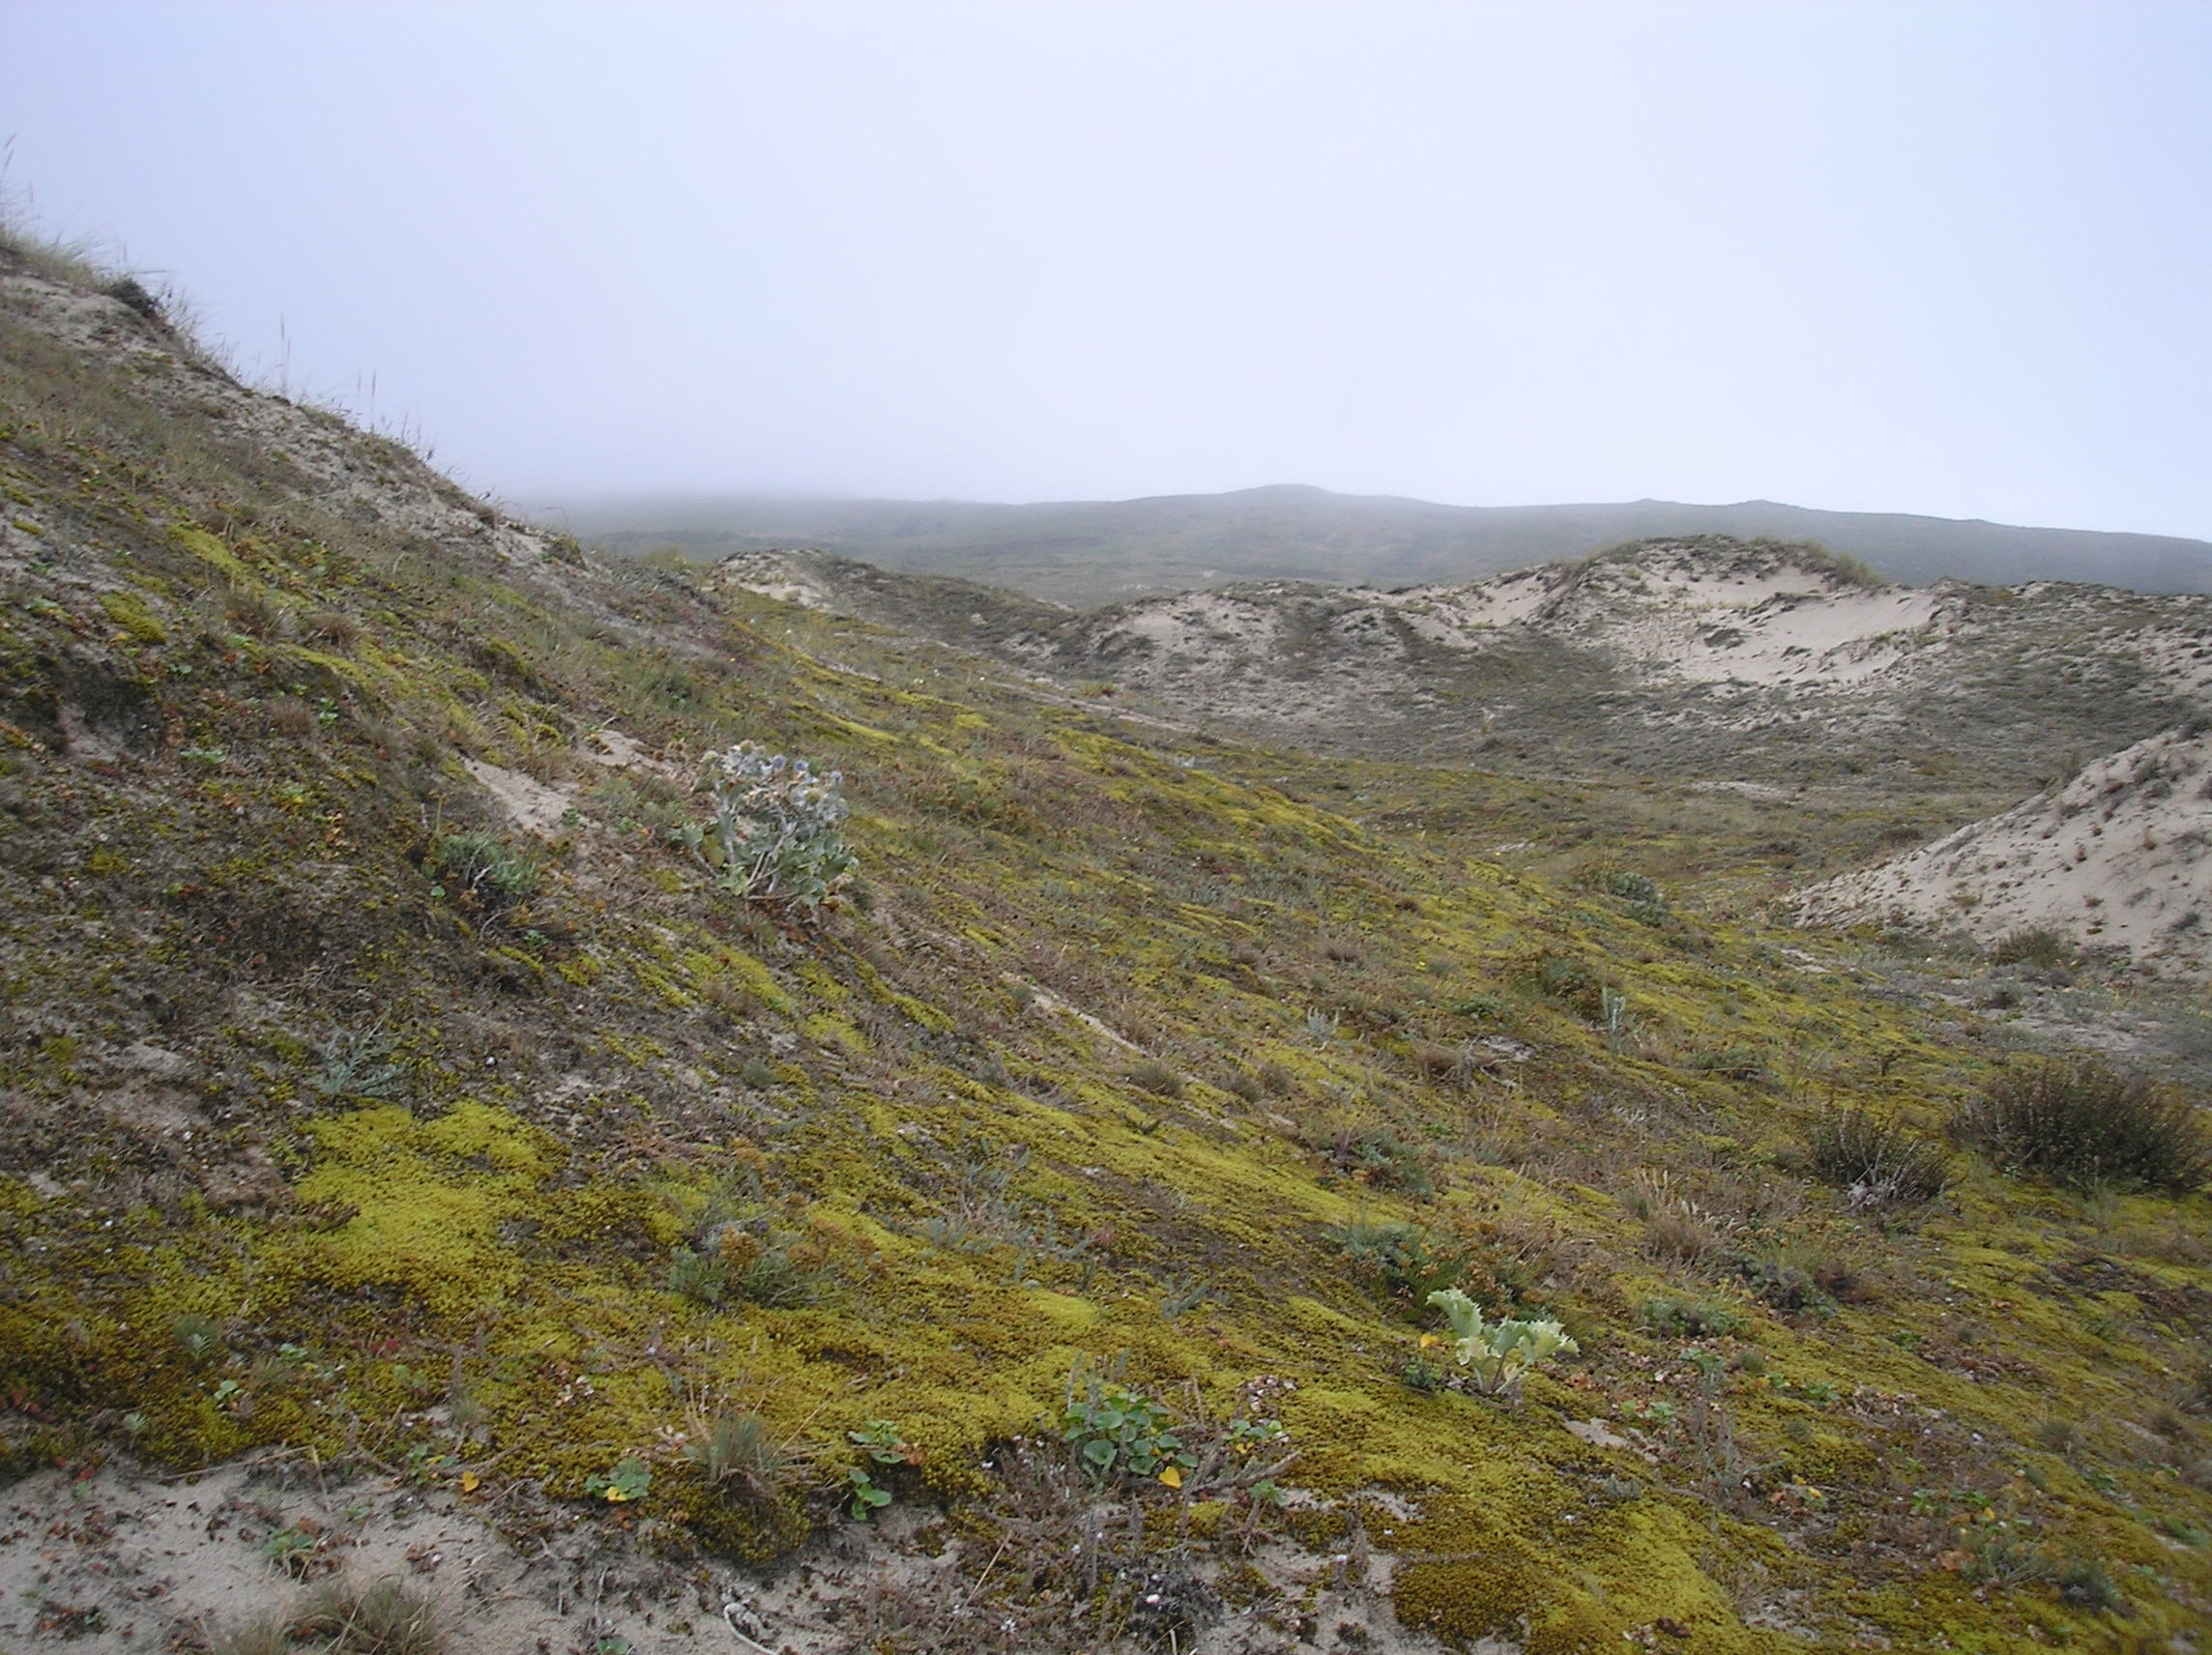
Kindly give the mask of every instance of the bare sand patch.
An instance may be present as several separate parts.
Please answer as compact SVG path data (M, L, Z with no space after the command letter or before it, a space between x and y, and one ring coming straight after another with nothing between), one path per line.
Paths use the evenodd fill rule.
M869 1629L903 1605L951 1605L944 1618L955 1637L966 1602L975 1646L1005 1646L977 1589L994 1553L988 1539L954 1538L932 1507L896 1505L870 1524L842 1521L776 1568L757 1571L692 1554L655 1555L650 1535L603 1514L546 1500L529 1483L469 1493L383 1474L348 1478L279 1452L182 1476L161 1476L116 1459L87 1473L61 1467L33 1473L0 1491L0 1646L12 1651L88 1648L129 1655L207 1648L214 1639L298 1616L319 1583L393 1582L426 1601L453 1651L730 1651L734 1655L843 1655L873 1644ZM1272 1585L1274 1619L1295 1602L1312 1644L1392 1655L1443 1655L1441 1642L1396 1622L1388 1595L1399 1558L1364 1542L1346 1553L1316 1553L1285 1538L1266 1543L1252 1563ZM1254 1607L1218 1611L1178 1642L1186 1655L1234 1655L1290 1647ZM1407 1517L1405 1502L1373 1493L1324 1503ZM1517 1643L1497 1637L1479 1640L1476 1655L1515 1655ZM1133 1637L1100 1644L1111 1655L1137 1650Z
M540 837L555 837L574 803L570 795L520 772L471 758L463 761L471 775L488 791L511 825Z

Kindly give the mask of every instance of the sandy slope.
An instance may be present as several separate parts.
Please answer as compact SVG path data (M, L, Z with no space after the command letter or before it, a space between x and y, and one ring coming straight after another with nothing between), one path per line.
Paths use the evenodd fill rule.
M113 298L23 274L0 276L0 314L74 351L102 354L130 365L145 394L175 421L179 441L242 440L257 448L265 464L335 513L432 541L484 546L519 570L561 555L556 537L509 519L486 502L470 497L399 442L364 437L341 418L325 409L252 391L236 381L161 322L141 317ZM36 551L36 544L0 531L0 557Z
M388 1476L344 1478L280 1452L168 1478L113 1460L97 1471L44 1470L0 1489L0 1650L93 1649L123 1654L201 1650L250 1626L298 1616L320 1585L397 1581L428 1602L451 1650L499 1655L603 1655L697 1650L739 1655L843 1655L874 1645L899 1603L975 1594L955 1566L974 1539L952 1539L928 1507L894 1506L873 1524L843 1523L768 1574L695 1556L659 1556L651 1533L540 1497L528 1484L506 1487L496 1500ZM1356 1563L1275 1541L1262 1559L1276 1580L1311 1584L1312 1644L1387 1655L1443 1655L1437 1640L1395 1623L1386 1596L1396 1558L1360 1544ZM1252 1610L1214 1616L1185 1655L1287 1655L1289 1642ZM1515 1642L1481 1639L1471 1655L1513 1655ZM977 1606L976 1645L1004 1646L983 1628ZM947 1655L957 1646L931 1639L927 1646ZM289 1568L272 1554L296 1548Z
M2168 731L2088 764L2054 789L1890 862L1830 881L1804 893L1801 912L1811 923L1897 918L1917 925L1961 929L1986 944L2022 927L2054 927L2082 944L2124 947L2139 960L2196 975L2212 967L2212 735L2186 728Z
M441 1490L413 1489L389 1477L346 1483L296 1459L276 1458L259 1466L236 1463L195 1477L160 1478L115 1463L85 1478L60 1470L42 1472L0 1491L0 1648L28 1651L68 1645L124 1652L200 1647L252 1624L299 1612L318 1582L397 1580L435 1604L438 1621L486 1652L595 1649L601 1639L626 1637L634 1648L742 1648L719 1618L725 1601L750 1614L747 1597L728 1571L685 1570L641 1559L597 1524L569 1522L541 1537L525 1556L488 1522ZM272 1539L304 1547L290 1573L271 1559Z
M1423 634L1459 647L1479 648L1486 633L1514 625L1586 644L1600 642L1650 673L1701 681L1774 684L1801 681L1850 682L1865 678L1914 647L1939 642L1956 608L1951 590L1866 585L1778 549L1744 546L1724 550L1705 542L1657 542L1584 566L1550 566L1462 588L1432 588L1360 595L1426 622Z

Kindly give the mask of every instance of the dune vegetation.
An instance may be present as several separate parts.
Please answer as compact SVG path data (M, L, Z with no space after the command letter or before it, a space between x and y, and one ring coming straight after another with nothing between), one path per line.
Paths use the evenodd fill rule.
M678 562L600 562L461 491L398 444L240 385L112 279L15 245L0 256L0 1450L13 1472L123 1457L183 1471L275 1447L414 1481L520 1539L583 1513L645 1551L771 1567L887 1508L914 1511L958 1591L892 1592L847 1626L853 1649L1171 1647L1235 1624L1248 1648L1294 1648L1324 1587L1358 1571L1412 1635L1532 1650L2147 1647L2212 1615L2212 1225L2196 1180L2074 1179L1953 1130L2038 1060L1959 1006L1893 987L1862 939L1803 933L1678 886L1665 844L1608 825L1606 794L1574 791L1597 828L1539 876L1484 851L1542 816L1541 784L1268 748L1138 717L915 637L728 586ZM842 863L814 886L748 888L714 849L710 761L745 741L836 776ZM1493 1384L1444 1320L1557 1325L1540 1358ZM1468 801L1456 829L1382 796ZM2147 1086L2144 1104L2196 1132L2188 1106Z

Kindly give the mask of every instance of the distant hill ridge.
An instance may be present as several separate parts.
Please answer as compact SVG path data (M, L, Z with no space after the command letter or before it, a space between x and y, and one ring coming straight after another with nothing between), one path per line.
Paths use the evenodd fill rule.
M1945 580L1921 588L1871 579L1852 562L1803 544L1704 536L1653 538L1470 583L1383 588L1255 579L1077 612L961 580L898 573L822 552L744 552L724 560L710 582L859 618L991 655L1065 686L1111 684L1169 717L1290 746L1441 763L1741 779L1792 788L1836 783L1855 798L1892 785L1910 791L1936 772L2008 803L2051 778L2056 757L2103 752L2199 715L2212 689L2212 595L2139 594L2088 583L2028 582L2003 588Z
M1531 565L1585 556L1632 539L1721 534L1749 539L1810 540L1866 563L1889 580L1921 586L1945 577L1999 586L2043 579L2089 582L2145 593L2212 593L2212 543L2178 537L2010 525L1903 514L1826 511L1763 501L1705 506L1660 501L1524 507L1459 507L1393 497L1348 496L1302 485L1276 485L1229 493L1033 505L758 497L647 497L568 503L563 509L576 532L617 551L641 552L674 547L706 561L740 552L805 545L915 573L977 580L1080 608L1257 578L1389 586L1466 583Z

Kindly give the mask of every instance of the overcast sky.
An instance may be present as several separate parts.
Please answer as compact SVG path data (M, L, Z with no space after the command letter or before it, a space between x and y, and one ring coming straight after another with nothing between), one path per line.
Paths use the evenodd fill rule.
M2212 7L2203 4L1198 5L333 6L0 3L0 135L14 134L8 186L44 230L89 239L175 282L246 368L421 430L464 480L524 504L600 491L779 490L1010 500L1119 497L1294 481L1470 504L1741 498L2212 537Z

